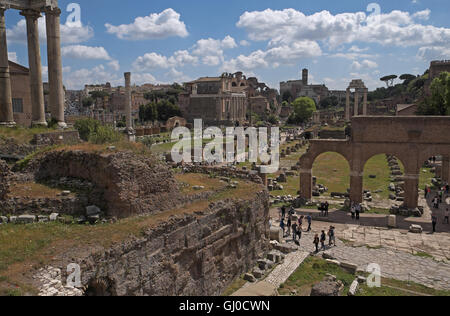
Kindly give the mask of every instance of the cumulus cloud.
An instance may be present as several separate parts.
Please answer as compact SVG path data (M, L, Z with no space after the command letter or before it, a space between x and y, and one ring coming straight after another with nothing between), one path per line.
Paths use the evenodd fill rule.
M213 39L211 38L198 40L194 46L190 50L181 50L177 51L170 57L153 52L138 57L133 64L133 69L136 71L145 71L157 69L167 69L186 66L184 65L197 65L200 61L205 65L212 66L216 66L220 64L224 61L224 50L238 47L235 41L231 36L227 36L222 40Z
M83 42L88 40L94 36L94 30L89 26L85 26L81 23L67 23L60 26L61 40L62 44L74 44ZM14 43L27 44L27 38L26 23L25 19L20 19L16 25L6 31L8 40ZM38 19L39 37L41 43L46 44L46 27L45 16Z
M369 60L364 60L360 62L358 61L354 61L352 64L352 68L359 70L365 68L371 69L378 68L378 64L376 62Z
M446 43L450 42L450 29L420 24L419 21L427 20L430 14L429 10L420 11L413 14L397 10L384 14L367 16L364 12L333 14L327 11L318 12L308 16L301 12L293 9L277 10L268 9L264 11L245 12L238 21L237 26L246 30L250 38L255 41L270 41L271 46L282 43L290 43L300 40L322 41L334 48L342 44L355 42L378 43L382 45L393 45L402 47L413 46L433 45Z
M434 60L439 59L448 59L450 55L450 46L444 47L446 46L428 46L424 47L421 47L418 52L418 57L426 61Z
M109 23L105 24L108 33L116 35L119 39L128 40L137 40L160 39L171 37L188 37L188 32L185 23L180 20L180 14L170 8L160 13L153 13L148 16L135 18L134 23L115 26Z
M18 59L17 54L16 52L8 52L8 59L13 62L18 63Z
M93 47L81 45L72 45L70 46L66 46L61 48L61 52L64 57L72 58L77 59L93 59L108 60L112 60L105 48L101 47Z

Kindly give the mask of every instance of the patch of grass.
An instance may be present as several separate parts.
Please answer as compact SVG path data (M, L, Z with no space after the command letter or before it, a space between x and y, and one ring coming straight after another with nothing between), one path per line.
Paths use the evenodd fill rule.
M435 258L431 255L425 252L417 252L413 254L415 255L414 256L425 258L429 258L433 259Z
M390 179L391 173L386 156L387 155L382 154L373 157L367 162L364 171L364 189L371 191L374 198L377 194L381 199L388 200L390 192L389 193L388 187L391 182ZM399 160L400 169L404 174L404 167ZM376 176L374 179L370 178L370 174ZM381 193L373 193L378 190L381 190Z
M17 126L12 128L4 127L0 127L0 137L11 138L15 140L20 144L29 144L34 137L34 135L39 134L51 132L57 130L53 128L40 127L26 128Z
M230 296L237 291L243 287L243 286L248 282L243 279L243 276L240 276L240 277L233 281L233 283L223 292L222 296Z
M7 195L10 197L20 197L41 198L56 198L59 193L60 195L61 190L49 187L43 184L27 182L28 183L14 183L11 187L11 192Z
M351 284L354 280L355 276L339 267L335 265L327 263L325 260L315 257L308 257L302 264L289 278L278 291L282 295L289 295L293 290L297 290L297 295L302 296L309 296L311 290L314 285L322 281L328 273L336 276L338 280L342 281L344 285L343 293L347 293Z

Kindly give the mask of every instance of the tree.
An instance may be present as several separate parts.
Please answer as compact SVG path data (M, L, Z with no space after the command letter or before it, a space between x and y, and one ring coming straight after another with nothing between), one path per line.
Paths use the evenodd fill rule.
M82 99L82 103L83 107L89 107L93 105L94 101L95 100L91 97L86 97Z
M292 104L293 108L294 108L294 112L289 119L289 122L292 123L298 124L303 123L311 119L314 112L318 111L317 110L314 100L308 97L300 97L295 100Z
M418 113L422 115L434 115L443 116L450 115L450 73L446 72L442 72L440 76L434 79L430 87L431 91L431 97L426 98L419 106Z
M157 103L158 120L162 121L166 121L170 118L176 116L182 116L180 108L167 100L162 100Z
M415 77L417 76L415 76L411 74L404 74L400 76L399 79L403 80L405 85L410 84L408 83L417 78Z
M386 83L387 87L388 88L393 86L394 80L398 78L398 76L396 75L390 75L388 76L382 77L380 80Z
M293 98L292 93L290 91L286 91L283 93L282 100L282 101L291 102L291 101Z
M106 97L110 95L106 92L102 91L93 91L89 93L91 97L95 100L95 99L99 98L104 99L102 98Z
M273 114L269 116L268 121L270 124L274 125L278 125L279 121L278 117L275 115Z
M139 117L140 121L145 122L152 122L156 120L158 120L158 114L157 107L156 103L153 102L148 104L140 106L139 111Z
M339 100L336 96L333 96L325 98L320 102L320 108L327 109L331 107L335 107L339 105Z

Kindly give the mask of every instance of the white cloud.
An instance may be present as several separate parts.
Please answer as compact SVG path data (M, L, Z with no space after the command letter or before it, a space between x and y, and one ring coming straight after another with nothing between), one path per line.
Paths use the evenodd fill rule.
M101 47L93 47L81 45L72 45L70 46L66 46L61 48L61 52L64 57L79 59L93 59L108 60L112 60L105 48Z
M13 62L18 63L18 59L17 54L16 52L8 52L8 59Z
M112 61L107 64L114 70L117 71L121 70L120 69L120 65L119 61L115 60L112 60Z
M246 47L246 46L250 46L251 45L250 42L249 42L246 40L241 40L240 43L240 45Z
M72 23L60 25L61 41L64 44L74 44L83 42L88 40L94 36L94 30L89 26L84 26L80 23L76 24ZM18 43L25 44L27 43L26 20L21 18L15 26L10 29L7 29L7 40L14 43ZM41 44L46 44L46 26L45 17L38 18L39 37Z
M85 84L104 84L105 82L109 82L113 85L123 85L123 79L115 73L110 71L103 65L99 65L95 67L90 69L85 68L70 72L65 74L64 79L64 83L67 88L71 90L79 89L83 89Z
M370 69L377 68L378 66L379 65L375 62L370 60L364 60L360 62L356 61L355 60L352 64L352 68L359 70L363 68Z
M445 47L443 46L427 46L425 47L421 47L418 52L418 57L426 61L441 59L448 59L450 55L450 46Z
M187 50L180 50L175 52L172 56L168 57L154 52L146 54L137 58L133 64L133 69L136 71L146 71L156 69L166 69L179 67L183 67L186 65L197 65L201 61L204 65L213 66L219 66L224 60L224 50L238 47L235 41L231 36L227 36L222 40L213 39L211 38L198 40L195 45L191 48L191 52Z
M160 13L153 13L148 16L142 17L137 17L132 24L126 24L115 26L108 23L105 25L108 33L116 35L119 39L130 40L137 40L160 39L176 36L177 37L188 37L188 32L185 23L180 20L180 14L170 8Z
M402 47L444 44L450 42L450 29L417 23L417 20L427 20L430 14L430 10L420 11L413 14L396 10L389 13L373 16L367 16L365 12L345 13L334 15L327 11L318 12L308 16L303 13L293 9L277 10L268 9L263 11L246 12L241 16L237 26L244 29L248 32L250 39L257 41L270 41L271 46L282 43L290 43L300 40L322 41L332 48L338 47L343 44L356 42L377 43L384 45L393 45Z

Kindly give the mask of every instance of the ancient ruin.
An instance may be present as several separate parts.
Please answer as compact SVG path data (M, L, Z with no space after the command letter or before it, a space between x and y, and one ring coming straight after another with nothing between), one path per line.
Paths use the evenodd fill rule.
M354 103L354 107L353 116L359 116L360 114L359 104L360 98L360 93L363 93L363 114L361 115L367 116L367 104L368 90L361 79L357 79L352 81L346 91L346 106L345 117L346 121L350 121L352 116L350 106L350 98L351 90L353 89L355 90L354 97L355 102Z
M336 152L342 155L348 162L351 170L350 179L350 200L357 203L363 203L363 173L366 162L372 157L379 154L388 154L393 155L401 161L405 168L405 174L403 178L405 185L405 198L404 205L412 210L418 206L419 183L420 172L423 163L433 156L442 155L444 159L443 172L443 180L447 182L450 178L450 171L448 161L450 154L450 133L441 133L450 126L450 117L353 117L351 121L352 127L352 135L350 139L344 140L311 140L309 150L300 160L301 169L300 174L300 196L306 199L312 199L312 167L315 159L321 154L327 152Z

